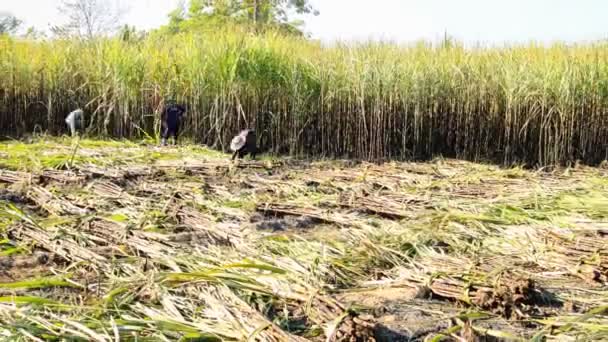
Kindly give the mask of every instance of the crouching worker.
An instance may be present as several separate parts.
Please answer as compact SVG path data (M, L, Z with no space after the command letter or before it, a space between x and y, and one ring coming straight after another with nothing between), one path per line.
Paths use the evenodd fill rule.
M186 110L184 107L178 104L173 101L168 101L163 111L161 119L162 123L162 136L161 145L166 147L169 136L173 136L174 140L172 144L177 145L177 139L180 127L182 123L183 117Z
M70 130L71 135L74 136L83 128L84 124L84 115L82 109L78 108L70 113L69 114L66 118L65 121L67 125Z
M258 152L256 141L256 132L252 129L246 129L241 131L238 135L233 138L231 142L230 149L234 152L231 160L235 160L238 155L238 158L243 158L245 155L250 154L252 159L255 159L255 157Z

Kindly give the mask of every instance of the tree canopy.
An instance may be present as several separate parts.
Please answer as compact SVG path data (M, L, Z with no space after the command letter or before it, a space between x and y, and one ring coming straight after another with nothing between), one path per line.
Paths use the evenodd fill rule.
M273 28L293 34L302 35L302 21L293 19L294 15L309 14L318 15L318 11L314 9L308 0L190 0L187 4L183 2L173 11L169 14L170 22L166 29L173 32L200 30L226 24L241 25L258 30Z
M14 34L20 26L22 22L13 15L9 13L1 12L0 13L0 35L3 34Z

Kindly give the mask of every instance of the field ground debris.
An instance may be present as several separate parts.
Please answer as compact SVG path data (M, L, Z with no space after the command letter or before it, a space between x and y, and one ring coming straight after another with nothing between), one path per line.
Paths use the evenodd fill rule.
M227 155L192 145L165 148L131 142L40 138L29 142L4 142L0 147L0 230L0 335L13 340L158 341L273 341L550 340L608 340L608 170L583 166L536 171L441 159L425 163L390 162L381 165L348 161L306 161L265 157L261 160L230 163Z

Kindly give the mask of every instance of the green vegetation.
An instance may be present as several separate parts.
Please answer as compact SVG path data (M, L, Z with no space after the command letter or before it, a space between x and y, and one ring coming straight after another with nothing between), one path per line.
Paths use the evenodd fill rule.
M309 163L290 160L228 162L228 156L190 145L170 149L124 141L99 141L41 137L26 143L14 141L1 146L9 162L0 168L0 297L0 335L13 339L72 340L218 340L292 341L358 337L367 342L374 326L376 337L391 333L379 323L407 339L436 341L468 337L558 341L569 340L599 341L608 339L608 232L606 224L608 199L606 170L581 166L554 169L551 173L441 159L428 163L347 164L333 161ZM56 155L73 160L69 167L50 169L51 163L14 163L26 154L35 159Z
M99 140L85 139L57 138L43 136L32 139L29 143L16 140L0 144L0 168L18 171L22 170L67 169L83 165L116 166L134 163L145 164L160 160L177 160L187 158L216 158L224 154L202 147L193 145L167 150L142 150L141 146L155 144L154 140L150 142L144 141L140 144L125 140Z
M301 27L304 22L289 18L289 13L304 14L314 13L315 15L319 13L305 0L216 0L212 1L204 0L190 0L185 8L180 6L169 14L170 21L168 25L161 28L160 32L172 34L182 32L200 32L215 31L218 27L237 26L252 33L258 33L270 30L274 30L284 33L297 36L302 35Z
M0 12L0 35L13 33L18 29L22 22L14 16L8 13L2 12Z
M580 165L605 161L608 131L608 48L606 44L466 48L447 40L438 46L422 43L406 46L384 43L342 44L326 47L307 39L286 9L301 13L314 13L307 0L191 0L188 7L171 12L169 26L143 34L126 24L115 38L98 38L115 20L107 20L99 27L83 25L81 14L114 18L97 7L82 8L67 0L71 22L54 30L72 38L41 41L8 37L21 23L13 17L0 17L0 134L9 138L0 145L0 335L11 340L91 341L371 341L375 338L435 341L492 338L517 341L608 341L608 184L606 169ZM159 111L170 96L188 107L181 146L158 148ZM232 163L225 151L234 133L245 127L255 128L264 154L257 162L247 159ZM395 162L376 164L330 161L309 162L276 156L287 153L292 156L345 157L368 159L435 158L429 163ZM87 129L83 138L51 137L65 132L63 117L75 107L84 107ZM455 160L448 157L498 162L516 167L507 168ZM530 170L530 165L550 167Z
M436 155L545 165L578 160L593 164L604 160L608 124L605 115L608 98L608 51L605 44L540 46L534 45L505 48L465 48L452 43L436 47L422 43L411 46L374 43L322 47L316 42L267 30L256 35L249 34L247 28L237 26L168 35L157 33L136 41L109 39L84 42L61 40L36 42L2 37L0 43L0 134L11 135L43 130L55 133L64 131L63 118L74 107L82 105L87 113L89 134L128 138L156 136L159 128L158 112L165 96L174 96L189 107L185 133L196 142L215 148L227 148L231 137L245 126L255 127L259 133L261 145L269 151L330 157L387 158L424 158Z

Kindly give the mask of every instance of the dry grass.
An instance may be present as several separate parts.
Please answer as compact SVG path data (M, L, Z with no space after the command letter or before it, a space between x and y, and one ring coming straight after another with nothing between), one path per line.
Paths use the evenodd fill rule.
M319 340L337 341L474 339L601 340L608 338L608 183L605 169L582 167L536 172L440 159L429 163L352 164L339 162L252 161L230 164L227 157L191 146L163 149L123 142L73 142L55 139L2 145L0 152L10 157L0 161L0 230L0 333L7 338L22 340L241 340L276 341Z

